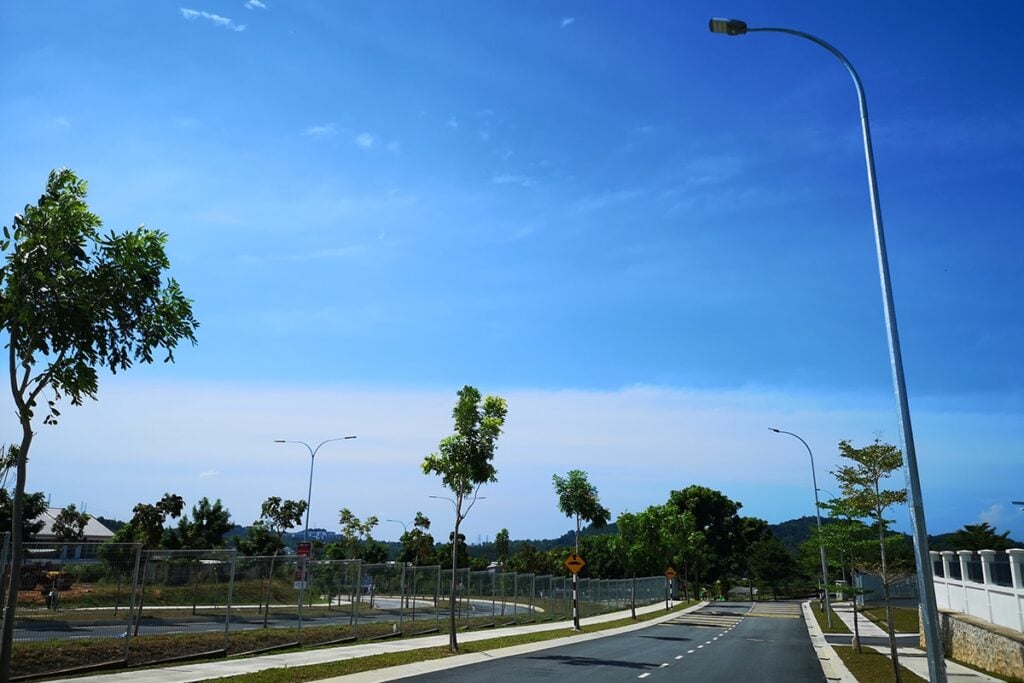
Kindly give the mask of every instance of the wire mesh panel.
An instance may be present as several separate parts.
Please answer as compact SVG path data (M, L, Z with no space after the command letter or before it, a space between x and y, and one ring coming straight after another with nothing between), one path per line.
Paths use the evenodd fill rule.
M126 656L126 635L130 624L133 582L140 548L136 544L50 543L29 542L23 545L23 562L19 573L13 651L12 675L40 674L77 666L123 661ZM4 565L5 579L10 573L9 556Z
M301 592L304 601L298 613L301 629L299 640L304 644L321 644L356 635L360 622L366 620L363 613L370 613L375 598L373 577L364 575L364 566L360 560L320 560L310 562L304 575L301 564L295 566L295 585L301 587L303 576L307 577ZM304 561L297 558L297 563Z
M513 601L513 616L517 622L533 621L535 616L534 609L534 592L535 575L531 573L523 573L515 575Z
M135 595L133 618L128 638L156 636L176 642L170 649L178 656L217 651L227 648L227 635L229 630L235 554L233 550L152 550L143 551ZM165 658L165 648L139 644L129 646L129 661L134 664L155 661Z
M295 577L296 561L294 556L240 557L236 558L231 617L231 631L265 630L267 634L249 640L253 649L297 641L298 636L297 591L295 587ZM239 645L239 650L248 647Z
M413 622L409 629L414 632L422 631L437 626L438 604L438 586L440 574L440 566L407 566L405 574L405 586L404 593L405 597L404 610L402 617L403 622Z

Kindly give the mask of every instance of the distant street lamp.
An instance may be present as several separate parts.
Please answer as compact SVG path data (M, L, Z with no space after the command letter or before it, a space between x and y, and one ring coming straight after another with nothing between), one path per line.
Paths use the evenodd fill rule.
M811 449L804 439L794 433L770 427L770 431L781 434L786 434L795 437L804 445L810 457L812 476L812 482L814 486L815 512L817 527L822 579L822 586L827 622L830 629L832 628L832 613L828 589L828 581L826 557L821 530L820 507L813 456Z
M320 448L327 443L343 440L348 440L358 438L355 435L347 436L329 439L321 442L315 448L303 441L294 441L290 440L276 439L274 443L287 443L300 444L306 447L310 454L311 458L308 493L307 494L307 506L303 540L308 541L308 535L311 505L311 494L313 479L313 470L315 461L315 457Z
M801 31L785 28L750 28L742 20L713 18L709 22L710 32L734 36L754 32L772 32L788 34L807 40L825 49L840 61L852 77L858 98L877 253L894 388L898 407L898 426L903 439L903 451L905 455L905 475L909 491L909 504L914 544L917 577L930 678L933 683L943 683L947 680L933 579L933 568L929 552L928 541L913 433L902 360L876 177L866 98L860 78L850 61L836 48L822 39Z

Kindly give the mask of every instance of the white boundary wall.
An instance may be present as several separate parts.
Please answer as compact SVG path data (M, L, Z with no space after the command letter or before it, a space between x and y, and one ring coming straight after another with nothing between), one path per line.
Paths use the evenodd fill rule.
M998 550L981 550L976 553L980 556L983 578L981 583L969 579L968 564L975 553L966 550L956 551L930 552L933 562L941 561L942 575L935 571L934 581L937 607L963 613L1019 632L1024 633L1024 549L1011 549L1004 552L1009 556L1012 586L1002 586L994 583L992 577L992 565ZM955 563L959 565L961 579L953 578L951 568Z

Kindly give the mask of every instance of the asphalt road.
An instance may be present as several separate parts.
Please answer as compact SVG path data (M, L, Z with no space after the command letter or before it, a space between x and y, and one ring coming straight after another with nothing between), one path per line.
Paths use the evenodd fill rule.
M462 682L528 680L532 683L544 681L598 683L642 680L659 681L772 681L825 683L825 678L812 646L797 603L757 604L752 611L750 603L716 603L698 611L661 624L621 634L405 679L421 682Z

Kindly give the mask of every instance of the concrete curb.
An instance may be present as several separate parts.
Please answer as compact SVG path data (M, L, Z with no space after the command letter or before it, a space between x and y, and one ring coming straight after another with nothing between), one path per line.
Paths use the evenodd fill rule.
M828 643L811 610L810 601L804 601L802 605L802 610L811 641L827 681L838 681L842 683L858 683L856 679L838 656L831 644Z

